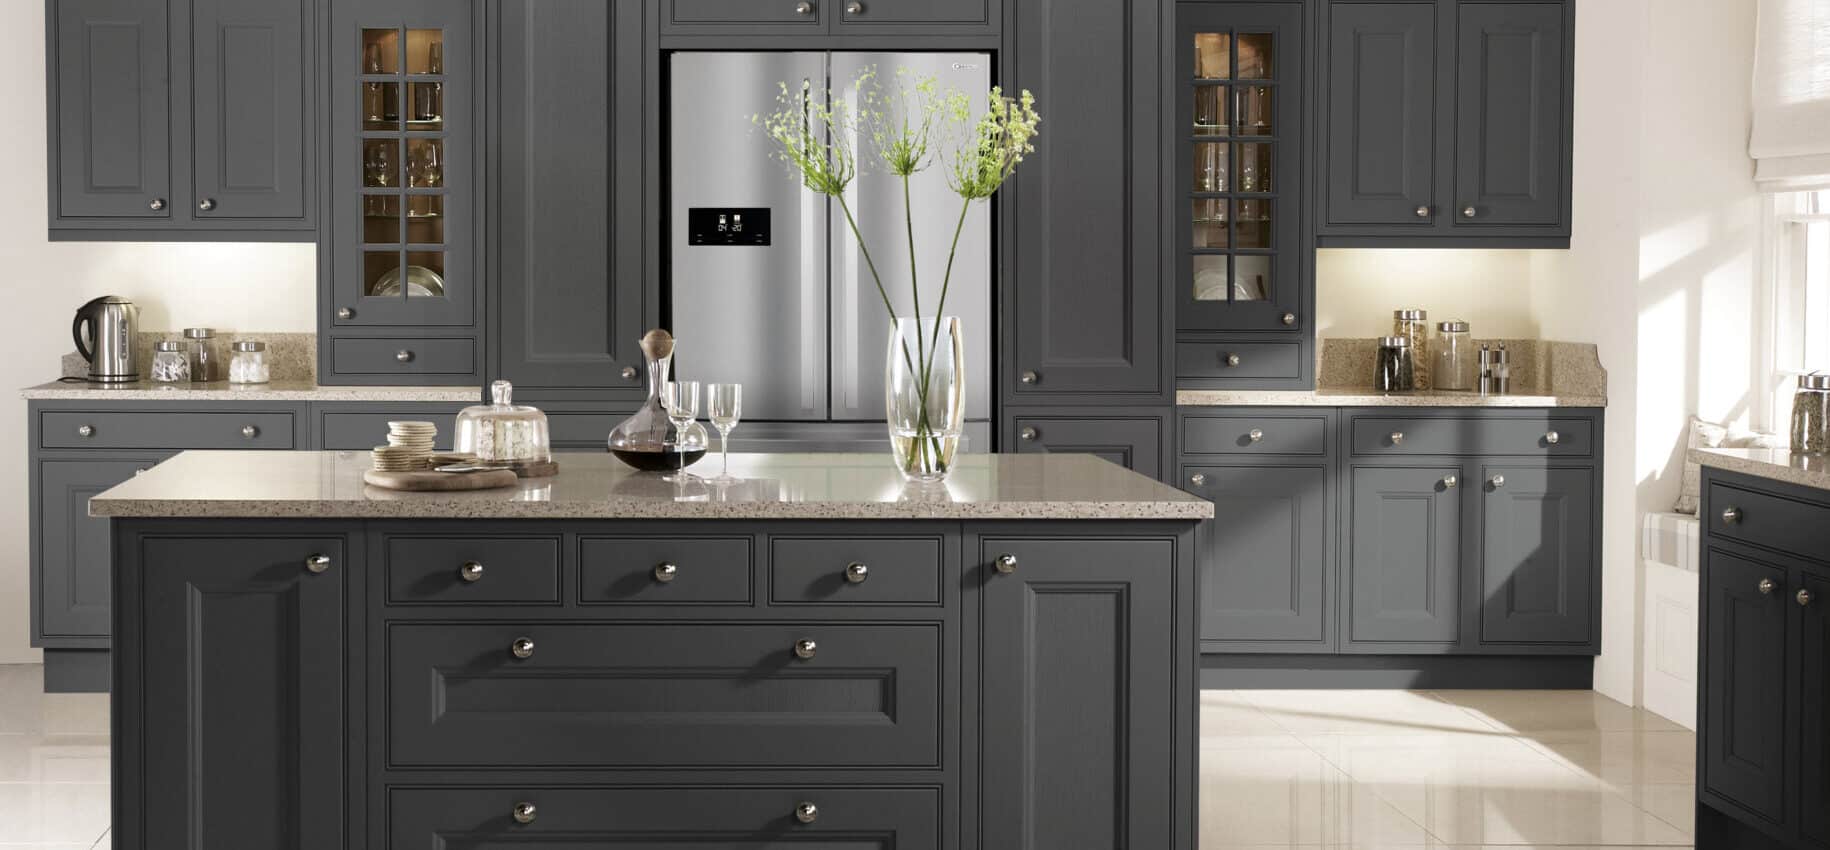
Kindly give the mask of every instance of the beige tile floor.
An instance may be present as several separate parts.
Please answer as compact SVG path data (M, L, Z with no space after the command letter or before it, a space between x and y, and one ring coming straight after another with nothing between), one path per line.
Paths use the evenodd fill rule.
M1693 735L1658 717L1586 692L1211 691L1202 693L1201 850L1293 848L1690 847ZM107 850L109 740L107 698L97 695L42 694L39 667L0 667L0 849Z

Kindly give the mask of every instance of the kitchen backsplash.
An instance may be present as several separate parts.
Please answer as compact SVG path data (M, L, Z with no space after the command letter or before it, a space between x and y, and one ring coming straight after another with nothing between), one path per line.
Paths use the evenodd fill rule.
M293 381L316 382L317 334L310 333L219 332L218 341L225 359L230 358L229 343L244 340L258 340L266 343L272 382ZM135 341L137 363L151 364L155 345L159 341L184 339L182 332L138 332ZM62 356L61 377L82 377L88 373L88 365L79 353L73 352Z

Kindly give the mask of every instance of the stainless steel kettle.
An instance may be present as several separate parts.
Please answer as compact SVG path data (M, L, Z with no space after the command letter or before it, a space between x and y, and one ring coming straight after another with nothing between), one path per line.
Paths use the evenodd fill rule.
M104 383L121 383L137 381L139 377L135 344L139 308L130 300L116 296L104 296L90 301L77 311L72 330L77 351L90 363L88 380Z

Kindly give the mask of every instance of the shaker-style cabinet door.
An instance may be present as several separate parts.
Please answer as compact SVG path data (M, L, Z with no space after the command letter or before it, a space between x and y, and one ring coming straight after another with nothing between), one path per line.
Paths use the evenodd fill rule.
M1227 652L1242 644L1287 643L1292 651L1313 652L1326 641L1327 582L1332 522L1328 498L1329 474L1323 466L1201 466L1186 468L1183 485L1191 493L1214 502L1216 517L1204 526L1200 546L1201 637L1205 651Z
M1326 105L1323 157L1327 168L1324 228L1381 225L1428 229L1446 218L1448 211L1435 208L1436 134L1436 4L1412 3L1333 3L1328 7Z
M1702 743L1698 781L1704 795L1714 803L1776 825L1786 822L1787 679L1796 666L1787 638L1788 599L1786 570L1714 549L1705 543L1701 581L1703 642L1700 675L1699 738Z
M1596 511L1593 470L1485 465L1479 483L1481 491L1481 641L1486 644L1568 644L1586 651L1593 638L1593 591L1599 541L1594 524Z
M1816 847L1830 847L1830 575L1801 571L1791 598L1800 609L1799 645L1801 652L1801 674L1794 679L1799 695L1796 716L1799 720L1798 739L1800 813L1799 830L1801 837Z
M1378 643L1382 652L1402 652L1406 644L1417 645L1418 651L1431 652L1459 641L1461 610L1460 575L1462 524L1460 466L1434 467L1356 467L1349 469L1347 548L1343 572L1348 602L1346 636L1349 643Z
M490 161L497 195L486 214L494 264L499 268L491 298L498 375L521 388L584 388L641 394L644 386L643 359L637 343L656 309L647 296L643 246L653 219L644 206L645 165L654 135L644 118L643 4L577 0L506 0L492 4L489 53L499 89L489 106L488 124L498 147Z
M344 614L351 570L344 538L273 537L125 537L123 613L118 614L116 705L127 714L118 728L133 730L116 740L116 770L133 771L138 797L116 800L115 843L124 847L255 847L306 850L348 846L343 832L345 788Z
M1177 718L1193 706L1177 706L1177 650L1164 623L1173 617L1175 542L1171 540L985 538L967 560L978 573L982 630L979 710L981 848L1057 848L1084 847L1177 848L1172 783Z
M290 221L301 227L310 227L308 215L314 194L316 101L310 96L314 52L309 37L316 5L308 0L191 0L191 109L193 160L192 219L229 226L255 221Z
M1161 92L1163 33L1172 6L1151 0L1006 0L1014 10L1007 36L1006 92L1032 89L1045 124L1036 152L1025 159L1003 199L1004 219L1006 297L1002 332L1004 401L1017 404L1131 402L1168 403L1170 338L1165 299L1161 203Z
M51 105L53 166L50 172L52 219L172 219L171 175L169 13L167 0L58 0L51 4Z
M111 551L107 520L88 516L88 500L158 463L158 457L134 459L48 459L35 461L35 530L38 607L39 615L34 637L45 645L56 646L71 639L106 638L110 635Z
M1091 454L1152 478L1162 479L1165 470L1164 447L1170 443L1169 430L1172 412L1124 411L1083 409L1038 411L1031 415L1018 415L1011 418L1012 433L1005 434L1006 451L1020 453L1062 453Z
M1459 6L1458 57L1453 221L1457 232L1504 226L1564 226L1571 176L1566 169L1569 120L1566 17L1569 8L1563 3L1507 3L1461 2Z

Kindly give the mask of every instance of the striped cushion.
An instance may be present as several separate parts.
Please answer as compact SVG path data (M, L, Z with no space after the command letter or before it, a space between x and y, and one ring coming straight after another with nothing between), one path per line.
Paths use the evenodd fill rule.
M1642 557L1647 561L1660 563L1692 572L1697 572L1700 524L1698 517L1677 513L1652 513L1645 517L1642 541Z

